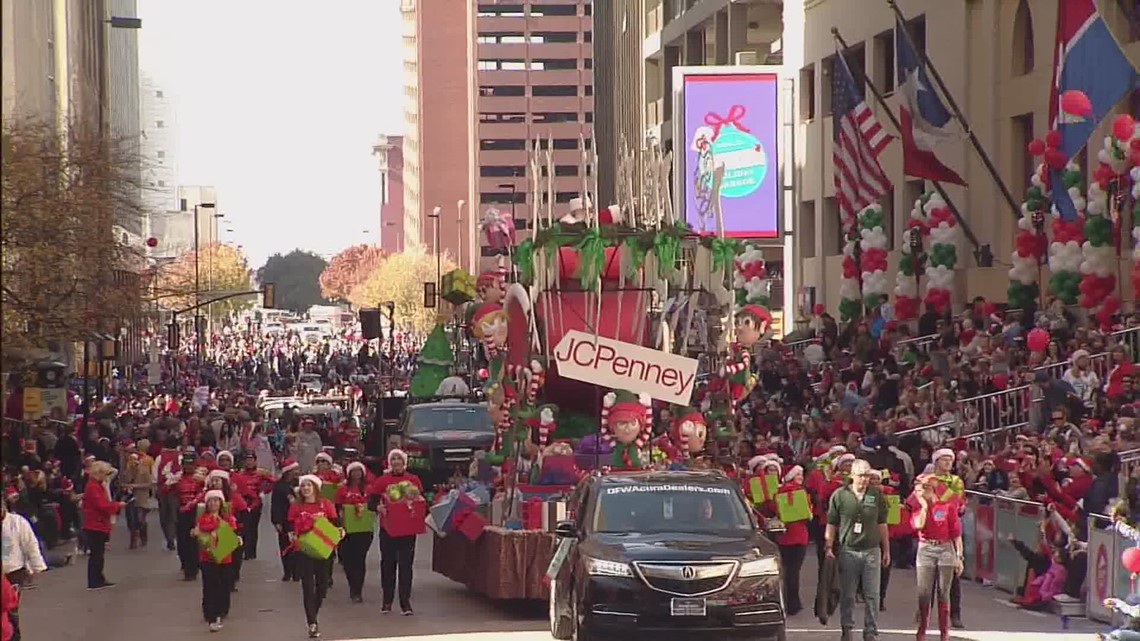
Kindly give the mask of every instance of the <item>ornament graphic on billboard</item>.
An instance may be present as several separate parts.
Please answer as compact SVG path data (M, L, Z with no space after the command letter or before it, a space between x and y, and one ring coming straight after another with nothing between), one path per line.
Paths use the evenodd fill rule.
M723 167L723 173L719 193L722 198L740 198L748 196L760 188L768 172L768 158L764 146L743 121L746 111L743 105L735 104L723 115L710 111L704 117L705 126L698 127L693 133L691 148L699 154L699 161L695 170L694 183L702 221L713 217L713 181L717 169Z

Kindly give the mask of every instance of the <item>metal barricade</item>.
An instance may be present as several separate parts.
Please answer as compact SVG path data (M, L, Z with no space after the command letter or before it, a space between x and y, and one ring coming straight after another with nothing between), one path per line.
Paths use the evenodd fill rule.
M959 413L961 421L960 435L987 437L996 433L1019 428L1029 424L1033 418L1033 412L1041 410L1033 408L1034 397L1040 393L1030 385L1027 385L959 400Z
M1114 597L1123 599L1132 593L1131 574L1121 563L1121 553L1137 544L1127 539L1108 526L1111 517L1098 514L1090 514L1088 524L1089 535L1087 549L1088 561L1086 615L1090 619L1115 625L1121 624L1122 615L1105 607L1103 603L1106 598Z
M811 338L785 343L784 342L784 347L790 350L798 357L802 357L805 349L809 346L815 344L819 344L820 340L816 338Z
M1129 349L1129 353L1133 362L1137 362L1140 357L1140 326L1117 331L1110 334L1110 342L1116 344L1125 344Z
M1045 516L1044 504L1038 502L1011 498L982 492L967 490L968 507L963 518L964 575L969 578L988 581L1001 590L1012 593L1023 584L1027 568L1027 563L1008 540L1009 533L1032 549L1036 544L1038 533L1038 522Z
M1107 352L1103 352L1094 355L1090 355L1089 360L1090 369L1103 381L1107 376L1112 367L1111 353ZM1070 360L1057 363L1037 367L1032 370L1034 373L1043 371L1048 373L1050 377L1058 379L1062 378L1065 372L1073 366Z
M935 430L939 431L943 435L957 432L956 428L960 422L956 419L954 419L906 429L894 432L892 435L898 437Z
M896 347L898 354L901 354L907 347L913 347L918 351L925 354L929 352L932 345L935 345L940 335L936 333L902 340L897 342Z

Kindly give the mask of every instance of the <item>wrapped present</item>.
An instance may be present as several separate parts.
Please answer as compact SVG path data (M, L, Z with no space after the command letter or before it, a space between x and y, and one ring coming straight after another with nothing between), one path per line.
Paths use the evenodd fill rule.
M199 534L198 539L201 549L207 553L215 562L220 563L240 547L240 538L232 526L227 521L219 521L217 528L209 532L203 532Z
M522 523L523 529L532 530L542 530L544 502L541 498L536 497L532 497L520 503L519 517Z
M462 269L455 269L442 276L442 298L456 305L461 305L475 299L477 295L476 286L476 279L469 273Z
M884 495L887 506L887 525L898 525L901 520L901 504L899 495L895 494L886 494Z
M410 500L388 503L385 515L382 521L382 526L391 537L414 536L423 533L426 529L426 523L427 505L425 500L421 499Z
M806 491L801 488L786 492L778 492L775 496L778 517L781 522L788 523L809 520L812 516L809 499Z
M326 482L321 483L320 493L323 497L335 502L337 493L340 486L340 483Z
M508 249L516 244L516 227L510 211L501 211L491 206L484 212L479 225L485 236L488 247L494 250Z
M444 533L451 533L454 529L454 521L457 516L476 509L479 505L468 493L452 490L429 509L434 526L433 529Z
M543 503L541 528L548 532L553 532L557 523L566 519L568 513L567 502L563 500L556 500Z
M773 498L777 493L779 486L779 479L774 473L761 476L754 476L749 479L749 495L754 505L759 506Z
M459 518L456 526L456 530L469 540L474 541L478 539L482 534L487 524L486 520L481 514L471 511L464 514Z
M331 557L342 538L341 531L330 521L324 516L319 516L311 520L311 524L302 522L298 524L297 537L297 546L300 551L310 557L323 560Z
M572 485L577 482L578 476L574 455L545 456L542 461L541 470L538 476L538 485Z
M344 528L346 532L350 534L357 533L372 533L375 529L377 521L377 516L376 512L367 508L367 505L359 503L357 504L347 504L343 506L344 516Z

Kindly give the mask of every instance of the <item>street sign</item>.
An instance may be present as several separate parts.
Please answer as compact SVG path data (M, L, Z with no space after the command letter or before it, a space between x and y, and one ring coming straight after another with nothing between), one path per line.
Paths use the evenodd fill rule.
M565 334L553 352L559 375L572 379L616 389L647 394L652 398L680 405L688 405L692 394L698 365L698 360L586 333L578 330L571 330Z

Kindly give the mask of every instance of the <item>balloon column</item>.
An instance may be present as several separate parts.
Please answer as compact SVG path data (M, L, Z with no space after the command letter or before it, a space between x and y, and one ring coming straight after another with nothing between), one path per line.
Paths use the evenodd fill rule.
M940 314L950 307L955 267L957 263L957 246L961 232L949 207L939 194L933 192L923 207L928 215L928 232L930 243L929 257L926 268L927 279L925 301L933 306Z
M1089 214L1085 227L1086 241L1083 246L1081 293L1081 306L1091 310L1098 307L1097 318L1103 327L1110 329L1113 317L1120 308L1122 302L1116 294L1118 257L1115 234L1119 231L1112 221L1113 215L1122 216L1122 212L1114 212L1114 201L1122 202L1130 176L1130 167L1135 167L1140 160L1140 138L1137 134L1137 124L1131 116L1125 114L1116 117L1113 122L1112 135L1105 137L1103 149L1098 152L1098 165L1093 174L1094 179L1089 191Z
M767 276L765 260L760 249L747 243L743 250L734 260L733 286L736 291L737 305L756 304L768 307L770 299L770 281Z
M1078 294L1085 289L1081 281L1082 264L1084 260L1082 246L1087 228L1085 213L1086 203L1081 189L1084 179L1079 166L1070 162L1061 173L1062 188L1067 191L1077 213L1077 220L1066 221L1062 219L1058 210L1054 206L1052 214L1053 239L1049 246L1050 290L1067 305L1078 303Z
M860 262L863 300L865 307L877 307L881 302L882 297L887 294L887 270L888 242L884 229L882 207L878 205L871 205L862 210L859 215L861 257Z
M858 236L857 223L854 217L844 218L843 225L845 243L843 248L842 271L842 277L840 283L840 304L839 308L841 320L848 321L860 316L862 308L860 282L861 271L859 261L857 240Z
M1038 165L1031 179L1031 183L1017 224L1018 228L1015 238L1015 248L1012 254L1009 275L1010 282L1007 291L1008 303L1011 308L1023 308L1030 304L1039 295L1038 280L1040 259L1044 256L1047 244L1043 231L1038 229L1034 221L1035 215L1043 216L1048 207L1048 186L1047 167L1043 163ZM1043 149L1045 145L1044 141L1036 140L1029 147L1031 153L1038 154L1037 144Z
M916 200L907 223L907 234L900 250L900 259L895 288L895 317L900 320L909 320L919 317L919 286L918 279L925 262L925 254L923 250L923 242L927 233L927 221L923 205L929 199L926 195ZM916 238L916 244L912 245L911 238Z
M1134 300L1140 297L1140 165L1136 165L1130 172L1133 183L1132 194L1134 203L1133 214L1133 227L1132 231L1133 245L1132 257L1133 263L1131 270L1132 296Z

